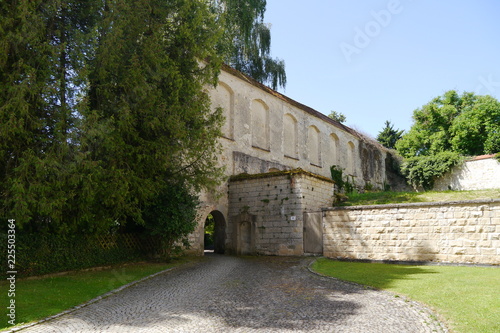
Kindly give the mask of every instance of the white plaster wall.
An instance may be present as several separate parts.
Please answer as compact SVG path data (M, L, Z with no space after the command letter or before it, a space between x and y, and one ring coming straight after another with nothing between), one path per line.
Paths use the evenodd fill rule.
M500 163L494 158L488 158L486 159L467 161L460 166L453 168L451 172L440 178L435 183L434 190L440 191L452 189L453 190L470 190L493 189L500 189Z

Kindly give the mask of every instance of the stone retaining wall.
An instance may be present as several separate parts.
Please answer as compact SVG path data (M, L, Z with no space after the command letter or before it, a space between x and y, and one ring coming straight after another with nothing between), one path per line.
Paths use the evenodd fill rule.
M500 162L494 158L494 155L477 156L473 159L465 162L461 165L455 167L448 173L436 180L433 190L442 191L451 189L454 190L471 190L494 189L500 189Z
M495 200L434 203L403 204L330 208L322 210L324 230L323 238L324 256L332 258L404 261L430 261L448 263L500 264L500 199Z

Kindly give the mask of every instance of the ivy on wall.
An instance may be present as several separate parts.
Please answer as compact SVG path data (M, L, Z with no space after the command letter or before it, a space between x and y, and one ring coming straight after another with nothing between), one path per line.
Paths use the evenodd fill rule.
M436 178L440 177L451 170L451 168L463 162L463 157L457 152L446 151L428 156L419 156L406 159L401 166L401 172L406 177L408 182L416 189L421 188L428 190L432 189Z
M344 177L343 173L343 169L335 165L330 166L331 178L335 182L334 193L335 202L341 202L346 200L347 198L344 193L352 193L354 190L354 184L349 181L348 176Z

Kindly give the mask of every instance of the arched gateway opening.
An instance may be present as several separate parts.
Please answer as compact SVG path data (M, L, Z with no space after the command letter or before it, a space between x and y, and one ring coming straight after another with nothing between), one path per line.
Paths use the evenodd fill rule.
M219 211L213 210L207 217L205 221L204 234L204 250L209 251L213 250L215 254L216 253L222 254L225 252L226 230L226 224L225 219L223 214Z

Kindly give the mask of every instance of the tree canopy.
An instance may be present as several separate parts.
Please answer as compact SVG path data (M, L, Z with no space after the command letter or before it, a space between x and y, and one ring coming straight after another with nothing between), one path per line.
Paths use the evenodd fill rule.
M346 116L341 112L339 112L332 110L328 116L330 118L338 122L343 123L346 121Z
M270 57L270 27L262 22L267 1L213 0L97 0L77 1L41 0L25 1L7 0L0 2L0 175L0 218L14 218L19 229L28 232L51 232L62 235L79 233L94 234L105 232L125 224L142 225L153 234L163 235L170 246L193 230L197 206L196 193L201 189L212 189L222 180L223 170L218 164L220 127L224 120L221 109L212 110L206 88L215 85L223 61L263 83L269 83L275 88L286 84L284 61Z
M396 142L401 138L404 132L404 130L398 130L394 129L394 125L389 121L385 121L385 126L383 129L378 135L376 139L377 141L387 148L391 149L395 149Z
M91 2L68 1L63 3L56 1L2 1L0 5L0 50L0 216L18 218L19 226L30 220L37 220L40 224L49 224L55 228L66 228L62 221L69 222L74 213L72 201L76 197L75 186L78 181L77 160L78 143L76 129L79 118L79 93L85 84L84 74L85 55L89 53L86 38L94 27L95 8Z
M420 108L415 110L413 114L414 123L409 132L396 142L396 149L402 156L406 158L402 165L402 172L413 186L431 190L435 178L441 176L463 160L463 156L470 156L495 153L500 151L500 102L490 96L480 96L467 92L460 94L451 89L443 95L435 98Z
M225 25L224 34L219 44L219 49L224 56L224 61L229 65L262 83L270 85L272 89L286 86L286 81L285 62L281 59L271 57L271 38L270 25L263 22L264 15L266 8L266 0L254 0L250 1L232 0L212 0L212 4L214 11L218 13L220 20Z
M442 96L437 97L420 108L415 110L413 114L414 123L409 132L404 135L396 144L396 148L401 155L406 157L434 155L444 151L454 151L464 155L477 155L495 153L500 151L500 102L490 96L480 96L467 92L460 94L452 90L447 92Z
M217 48L224 31L211 7L203 0L148 0L28 1L12 1L1 1L0 40L0 191L0 217L15 218L19 227L34 231L47 230L60 233L79 232L93 233L108 230L110 226L127 222L148 223L144 207L173 193L167 189L181 186L188 192L202 188L212 188L220 179L222 171L217 165L219 128L223 120L220 110L212 111L205 86L215 84L223 56Z

